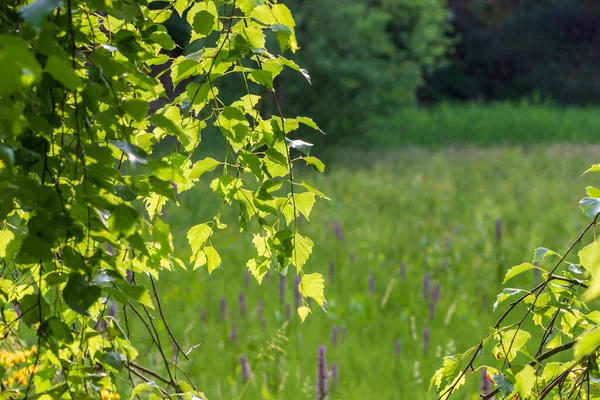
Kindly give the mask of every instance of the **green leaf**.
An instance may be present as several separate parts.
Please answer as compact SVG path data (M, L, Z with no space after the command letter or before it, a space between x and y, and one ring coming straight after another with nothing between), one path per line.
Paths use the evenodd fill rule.
M41 26L43 20L56 9L63 6L63 0L35 0L35 1L24 6L19 10L20 15L24 20L28 22L38 30Z
M575 345L574 350L576 359L580 359L587 356L592 354L597 349L600 344L600 330L598 327L594 327L583 334L579 337Z
M149 308L154 309L154 307L148 289L142 286L135 285L124 281L116 282L116 285L121 292L129 299L133 300ZM122 302L125 304L127 302Z
M503 396L507 396L511 394L514 390L514 387L512 383L507 379L505 375L501 374L495 374L497 375L492 375L492 378L498 387L501 395Z
M303 160L308 164L306 165L311 165L319 172L324 172L325 167L324 163L317 158L315 157L310 156L308 157L303 157L302 160Z
M104 362L117 370L121 370L123 368L124 364L125 358L122 354L112 351L107 353L106 353L103 358Z
M279 28L275 30L280 45L283 52L288 48L294 53L298 48L294 30L295 22L289 8L283 4L275 4L271 6L271 11L279 25L285 25L289 30L289 32L283 28Z
M53 55L49 57L45 67L45 71L49 73L66 88L69 90L75 90L82 85L82 81L80 77L76 75L71 66L63 59Z
M203 223L192 227L187 234L188 241L192 250L194 253L201 249L205 244L210 237L212 233L212 229L207 223Z
M188 22L193 28L192 32L191 41L205 37L210 34L214 30L219 29L218 15L215 3L213 2L197 2L189 9L186 18Z
M308 220L313 207L315 202L315 194L310 192L303 192L305 193L295 194L294 199L295 205L299 212L301 212L305 217Z
M286 141L288 145L289 146L300 151L306 155L309 155L311 147L313 146L313 144L300 140L291 140L287 138L286 137Z
M592 282L586 291L583 296L586 301L592 300L600 295L600 241L596 240L579 251L578 254L581 266L585 268L592 276Z
M142 122L145 118L149 109L149 105L147 101L139 99L129 99L122 102L121 105L127 114L129 114L132 118L138 122Z
M7 255L7 249L12 240L16 237L15 236L10 230L7 229L5 230L0 231L0 259L4 259Z
M249 79L256 83L266 87L273 90L273 79L274 77L272 72L265 70L254 70L248 75Z
M177 12L180 16L183 16L184 12L188 7L191 3L190 0L175 0L174 7Z
M600 199L598 198L587 197L582 199L579 203L580 207L584 214L590 218L594 218L600 211Z
M101 291L100 287L93 285L89 285L84 276L77 274L71 274L63 292L63 297L67 305L76 312L86 316L90 315L88 311L91 306L101 297Z
M113 145L122 151L127 155L128 159L133 165L138 164L147 164L146 153L140 148L130 143L124 142L113 142Z
M323 307L326 301L324 293L324 280L322 275L318 273L313 273L311 274L306 274L302 276L299 288L301 293L304 297L308 297L314 299L319 306Z
M113 233L119 236L123 236L127 237L135 231L139 218L137 211L133 208L124 204L115 206L108 221L108 224Z
M215 248L211 246L204 247L204 251L206 255L208 268L208 272L210 273L219 267L221 263L221 259L218 253Z
M207 172L211 171L221 164L221 162L211 157L208 157L195 163L194 164L188 176L188 178L193 180L198 179L202 175Z
M265 41L266 43L265 36L260 28L250 26L252 27L247 27L241 30L239 34L242 37L255 49L263 49L265 46Z
M497 299L493 306L493 310L495 311L499 304L516 293L525 292L525 290L516 288L505 288L501 293L497 295Z
M433 376L430 381L430 389L434 387L434 386L438 389L437 393L443 392L445 388L455 380L460 372L460 364L462 360L462 356L446 356L443 360L443 367L437 370Z
M150 382L146 383L141 383L136 386L135 387L132 392L129 400L133 400L138 395L141 393L148 391L153 390L157 391L162 396L163 393L160 391L160 387L155 383L153 382ZM186 4L189 0L185 0Z
M149 119L150 122L158 128L167 133L176 136L185 146L188 140L186 135L181 126L180 121L181 117L178 115L179 111L174 107L170 107L164 114L153 114Z
M309 238L303 236L298 233L295 233L293 242L294 242L293 262L299 272L307 261L312 251L314 245L313 241Z
M151 40L160 45L163 49L170 50L171 50L176 47L176 43L175 42L167 32L153 32L150 36L150 40Z
M317 125L312 118L306 117L297 117L296 120L301 123L307 126L324 134L324 133Z
M537 268L536 266L530 263L523 263L521 264L513 267L507 271L503 284L507 282L510 279L522 273L532 269Z
M584 174L591 172L596 172L600 171L600 164L594 164L594 165L584 172Z
M560 257L561 256L557 253L553 251L543 247L540 247L535 250L533 259L533 263L539 262L543 261L546 257L551 256L556 256Z
M515 378L516 380L515 387L514 387L521 397L520 398L524 399L530 396L535 385L536 376L534 368L530 365L526 365L520 372L516 374Z
M586 193L587 193L589 197L596 198L600 198L600 189L597 188L592 186L588 186L587 188L586 186Z

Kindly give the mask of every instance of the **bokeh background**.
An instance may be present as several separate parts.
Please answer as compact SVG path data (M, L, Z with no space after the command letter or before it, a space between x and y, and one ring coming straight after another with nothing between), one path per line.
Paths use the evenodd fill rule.
M531 259L536 247L546 247L562 253L587 222L576 204L596 177L580 175L599 158L600 145L600 2L589 0L284 0L295 15L300 52L287 55L309 72L312 85L301 74L288 70L275 83L284 114L311 116L327 134L299 131L294 138L314 143L313 153L326 161L326 172L319 175L308 169L296 171L296 177L313 183L331 199L317 203L310 219L299 227L317 244L305 269L326 275L327 312L315 309L303 325L295 314L295 277L271 274L260 286L247 275L245 263L253 251L251 236L239 233L235 208L223 218L229 226L212 239L224 262L211 276L203 269L162 274L159 287L169 322L185 347L196 346L185 364L210 399L315 399L318 348L325 345L330 399L430 399L429 380L444 356L465 351L485 335L503 308L492 311L506 269ZM221 208L218 198L209 189L186 192L178 205L165 211L182 258L189 256L185 234L191 225L209 220ZM184 20L172 17L166 24L180 45L176 52L187 54L203 46L201 40L188 45L189 28ZM476 373L456 397L473 400L493 386ZM197 159L224 152L217 132L206 129ZM510 285L529 285L541 278L533 273L521 276ZM158 355L149 342L140 355L151 365ZM242 81L219 86L221 92L235 97ZM274 107L266 100L263 112L268 116ZM171 96L186 86L173 88L166 82ZM481 363L489 361L489 351L482 356Z

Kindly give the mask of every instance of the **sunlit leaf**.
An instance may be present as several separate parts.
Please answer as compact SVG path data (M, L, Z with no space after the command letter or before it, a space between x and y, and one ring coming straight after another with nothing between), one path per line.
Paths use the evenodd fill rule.
M313 273L311 274L305 274L301 279L300 287L300 291L303 296L311 298L315 300L319 306L323 307L326 303L324 292L324 280L322 275L318 273Z

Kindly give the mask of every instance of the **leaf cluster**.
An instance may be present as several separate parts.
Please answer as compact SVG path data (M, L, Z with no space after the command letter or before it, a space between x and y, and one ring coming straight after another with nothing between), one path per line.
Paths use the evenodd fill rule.
M311 118L285 118L280 107L270 116L261 107L263 97L270 97L278 104L273 82L286 67L308 77L308 73L282 54L297 51L294 20L287 6L270 1L228 1L36 0L24 5L19 1L3 1L0 16L0 242L0 333L11 349L35 343L37 351L19 380L2 384L2 391L18 398L116 398L116 381L127 381L135 396L204 398L193 382L176 379L177 357L173 361L165 354L157 325L162 322L183 359L190 355L179 346L166 321L155 282L164 270L206 268L210 274L222 264L221 254L210 241L217 230L230 229L220 221L221 210L234 204L239 208L239 227L251 237L258 253L246 265L260 283L269 268L285 275L292 264L302 277L300 289L304 304L298 311L303 320L307 314L309 297L325 306L323 279L320 274L302 272L314 243L298 232L297 218L309 218L315 200L325 196L308 183L294 181L294 165L308 163L323 172L324 165L308 154L311 144L289 137L301 124L320 131ZM179 196L196 185L207 185L221 197L212 220L190 227L187 235L192 252L189 260L176 257L169 221L163 211L168 202L177 205ZM189 55L172 55L177 45L163 24L173 13L185 18L192 31L191 40L204 39L202 49ZM136 363L138 352L130 335L131 323L143 324L160 354L161 366L156 370ZM226 144L224 159L198 158L203 131L209 127L219 131ZM228 103L219 96L219 85L234 76L243 83L244 95ZM186 86L176 98L168 98L164 79L174 86ZM267 37L275 37L278 49L266 49ZM172 146L166 156L161 149Z

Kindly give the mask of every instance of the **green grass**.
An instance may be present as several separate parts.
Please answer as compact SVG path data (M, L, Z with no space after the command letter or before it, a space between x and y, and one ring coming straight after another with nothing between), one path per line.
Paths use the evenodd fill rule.
M182 364L210 399L237 399L242 391L239 357L246 354L254 373L244 399L314 399L317 350L320 344L327 345L327 362L338 364L340 379L329 399L412 399L433 398L427 391L430 377L441 364L441 356L464 351L477 343L500 313L491 310L500 286L497 278L513 265L531 260L534 249L542 245L562 253L587 221L576 205L587 186L597 177L580 175L597 158L599 147L537 146L524 150L518 148L425 150L416 148L399 151L339 152L320 177L305 171L297 177L310 180L332 199L317 204L309 223L302 224L299 229L317 243L305 270L322 272L326 277L327 313L316 308L303 325L294 314L284 334L287 339L280 350L271 348L261 364L256 363L262 348L285 320L285 307L279 300L279 277L273 274L260 286L253 280L247 287L244 282L245 262L253 253L249 235L238 233L234 215L225 216L230 226L216 235L214 243L224 259L221 267L210 276L205 269L161 274L159 289L168 322L185 349L200 344ZM180 207L166 210L177 248L186 248L185 232L191 225L206 221L220 208L220 202L211 192L199 190L185 194ZM423 274L431 273L432 287L439 282L442 294L433 320L429 318L427 302L423 299ZM155 349L149 343L140 347L141 363L161 370L161 362ZM456 398L476 399L480 382L476 375ZM238 303L239 292L247 297L248 316L241 319ZM293 277L287 276L285 302L293 305ZM227 320L221 321L218 303L223 296L227 302ZM502 218L502 241L495 240L494 227L496 218ZM429 328L431 337L428 352L423 349L423 328ZM333 325L341 327L337 347L330 342ZM338 220L345 234L342 242L334 233L333 226ZM513 285L534 283L533 274L525 274ZM135 337L142 337L143 327L131 317ZM402 355L394 357L395 340L402 340ZM170 343L165 330L157 319L163 343ZM260 298L264 304L264 320L259 315L256 306ZM334 280L327 275L330 262L336 263ZM368 280L372 274L376 293L369 293ZM400 263L406 263L406 279L400 278ZM228 339L233 325L237 330L237 340ZM386 304L381 305L389 284L391 288ZM485 349L484 362L489 357L490 349ZM189 258L189 252L181 251L180 256Z
M369 134L362 136L356 143L352 137L348 142L361 146L384 148L391 146L422 145L429 147L467 144L480 146L525 144L532 145L553 142L596 143L600 142L600 110L594 107L584 108L561 108L548 105L535 105L524 103L499 103L481 104L477 103L453 104L443 104L429 109L423 108L409 108L400 110L389 118L381 119L369 127Z

